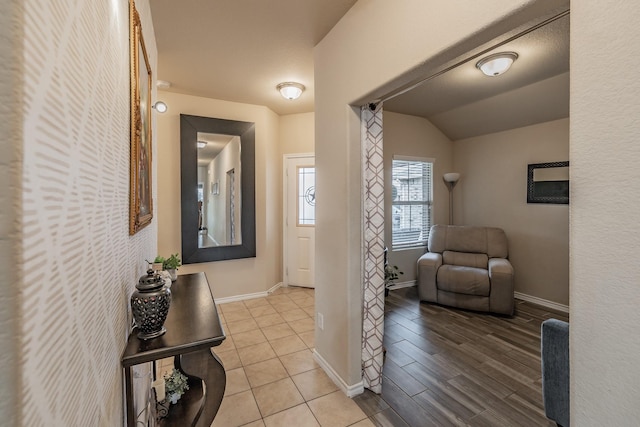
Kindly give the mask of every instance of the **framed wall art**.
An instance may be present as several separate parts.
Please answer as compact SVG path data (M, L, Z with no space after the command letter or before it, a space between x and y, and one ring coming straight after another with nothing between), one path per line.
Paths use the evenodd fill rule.
M151 100L152 74L143 38L141 22L133 0L130 0L130 71L131 125L130 212L129 232L132 236L151 222L153 215L152 186L152 146L151 123Z
M555 162L531 164L528 165L527 180L527 203L565 204L569 204L569 161L563 161L561 162Z

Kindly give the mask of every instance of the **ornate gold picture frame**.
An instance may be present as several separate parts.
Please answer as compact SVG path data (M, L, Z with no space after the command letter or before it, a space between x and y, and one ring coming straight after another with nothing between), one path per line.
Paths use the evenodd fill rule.
M131 70L130 81L131 118L130 214L129 231L131 236L150 223L153 216L152 189L152 146L151 123L151 102L152 74L144 42L140 18L133 0L130 0L130 66Z

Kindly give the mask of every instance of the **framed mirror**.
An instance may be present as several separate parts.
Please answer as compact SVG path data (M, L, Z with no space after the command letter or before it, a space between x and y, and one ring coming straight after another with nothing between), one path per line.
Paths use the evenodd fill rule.
M180 114L181 160L181 204L182 262L186 264L256 257L255 228L255 123Z
M527 203L569 204L569 161L557 162L528 164L527 187Z

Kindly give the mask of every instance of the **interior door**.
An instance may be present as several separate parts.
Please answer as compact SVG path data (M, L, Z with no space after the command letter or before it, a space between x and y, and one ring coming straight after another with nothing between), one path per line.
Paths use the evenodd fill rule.
M284 285L314 287L315 235L315 159L313 155L291 155L285 157L284 178L284 232Z

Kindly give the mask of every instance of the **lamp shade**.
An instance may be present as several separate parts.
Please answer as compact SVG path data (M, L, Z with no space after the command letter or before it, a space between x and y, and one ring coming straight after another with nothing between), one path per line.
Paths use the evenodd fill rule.
M457 182L459 180L460 176L460 174L458 173L445 173L443 176L443 178L446 182L453 183Z
M510 68L514 61L518 58L518 54L514 52L504 52L490 55L480 60L475 66L482 71L486 75L491 77L500 75L506 72Z
M277 85L277 89L283 97L290 100L294 100L300 97L302 93L305 89L305 86L299 83L291 82L285 82Z

